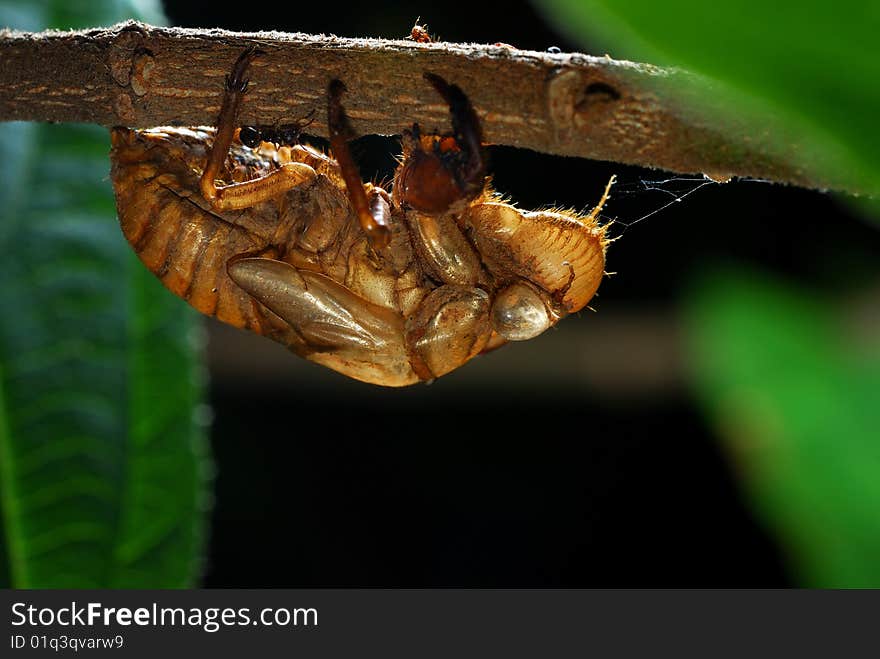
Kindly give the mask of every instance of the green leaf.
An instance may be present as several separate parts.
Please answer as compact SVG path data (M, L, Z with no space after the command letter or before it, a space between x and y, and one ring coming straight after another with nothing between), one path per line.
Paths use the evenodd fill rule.
M799 573L808 585L824 587L880 587L880 427L880 337L859 324L852 309L753 272L731 270L704 277L692 292L686 314L695 391L724 440L759 516L775 529Z
M183 587L195 583L203 550L207 465L203 429L197 418L202 391L197 352L199 325L188 305L166 292L134 256L118 228L109 176L109 134L102 128L87 126L55 126L14 123L0 125L0 309L0 504L8 584L16 587L85 588L108 587ZM132 8L150 6L150 1L74 3L58 1L0 3L0 23L28 29L95 26L138 16Z
M880 32L880 4L867 0L847 0L831 3L817 0L770 2L735 0L721 4L684 0L537 0L551 18L577 40L588 38L614 56L646 60L656 64L679 65L716 81L715 88L725 90L732 112L771 116L800 135L803 148L816 156L801 164L806 168L847 177L862 188L880 193L880 133L875 126L880 112L880 55L877 37Z

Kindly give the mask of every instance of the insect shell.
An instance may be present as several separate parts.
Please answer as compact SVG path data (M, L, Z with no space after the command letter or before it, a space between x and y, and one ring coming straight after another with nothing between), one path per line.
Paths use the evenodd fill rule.
M235 64L227 82L217 128L113 129L112 134L112 176L122 231L142 261L169 289L203 314L274 339L303 357L361 381L388 386L403 386L434 379L452 371L479 354L508 342L533 338L590 302L604 273L605 231L597 219L609 189L590 215L550 211L527 212L501 200L489 187L485 174L481 130L477 116L461 89L427 73L426 80L449 104L454 132L449 135L421 134L417 126L404 134L403 155L390 192L360 180L346 142L354 135L341 102L344 84L333 80L327 92L332 156L299 143L280 145L262 141L252 148L242 144L234 119L248 84L244 74L258 53L248 49ZM252 133L244 141L255 144Z

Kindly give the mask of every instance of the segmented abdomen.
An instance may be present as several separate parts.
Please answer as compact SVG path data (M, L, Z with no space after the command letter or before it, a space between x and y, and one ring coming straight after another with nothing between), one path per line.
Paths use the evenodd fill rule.
M230 280L226 273L227 262L232 256L257 253L266 247L253 234L209 211L198 193L197 176L183 152L176 154L160 148L151 148L151 140L136 131L118 128L112 131L111 175L116 194L118 215L122 231L144 265L157 276L168 289L201 312L227 323L263 334L267 331L265 317L253 300ZM193 149L192 161L200 160L200 149Z

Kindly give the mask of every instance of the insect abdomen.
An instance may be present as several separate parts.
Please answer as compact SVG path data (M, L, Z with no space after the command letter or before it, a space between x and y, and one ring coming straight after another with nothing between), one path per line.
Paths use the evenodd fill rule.
M159 278L168 289L199 311L229 324L262 333L265 320L252 299L225 276L228 259L238 254L255 252L258 248L250 234L206 211L190 196L192 188L182 184L175 173L164 173L161 164L149 161L149 150L138 140L134 131L116 128L113 132L113 166L111 175L116 193L118 214L122 232L144 265Z

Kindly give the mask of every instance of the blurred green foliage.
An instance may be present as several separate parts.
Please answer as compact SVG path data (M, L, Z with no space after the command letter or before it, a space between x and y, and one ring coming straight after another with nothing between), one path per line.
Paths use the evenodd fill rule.
M3 537L0 585L48 588L141 587L180 587L192 585L199 576L207 505L207 459L202 426L196 416L202 394L197 356L198 323L185 303L169 295L133 255L118 227L109 176L109 134L99 127L0 123L0 308L0 504ZM161 22L157 3L140 0L80 2L45 0L38 2L0 2L0 25L31 30L105 25L132 17Z
M693 0L536 0L561 29L576 38L587 36L617 58L640 59L654 64L677 65L716 81L714 88L726 91L731 112L752 114L760 124L772 116L800 137L801 145L813 157L801 165L814 171L835 173L855 182L852 188L880 192L880 131L876 130L876 119L880 114L880 52L876 36L880 33L880 4L873 0L757 2L753 0L732 0L721 5Z
M726 441L732 457L761 517L775 528L807 585L826 587L880 587L880 345L880 338L858 317L859 305L828 299L780 282L765 274L733 269L701 277L688 297L686 315L695 392Z
M697 276L684 301L693 390L720 434L760 517L777 533L803 583L815 586L880 587L880 339L853 320L853 309L811 290L800 290L742 266ZM680 66L709 77L727 91L732 112L765 112L798 134L820 156L808 166L850 177L866 189L880 190L880 135L875 124L880 112L880 49L880 3L846 0L842 3L733 1L721 5L685 0L658 3L646 0L538 0L550 18L575 38L587 35L615 56ZM855 296L876 282L852 280L849 291L839 291L838 301Z

